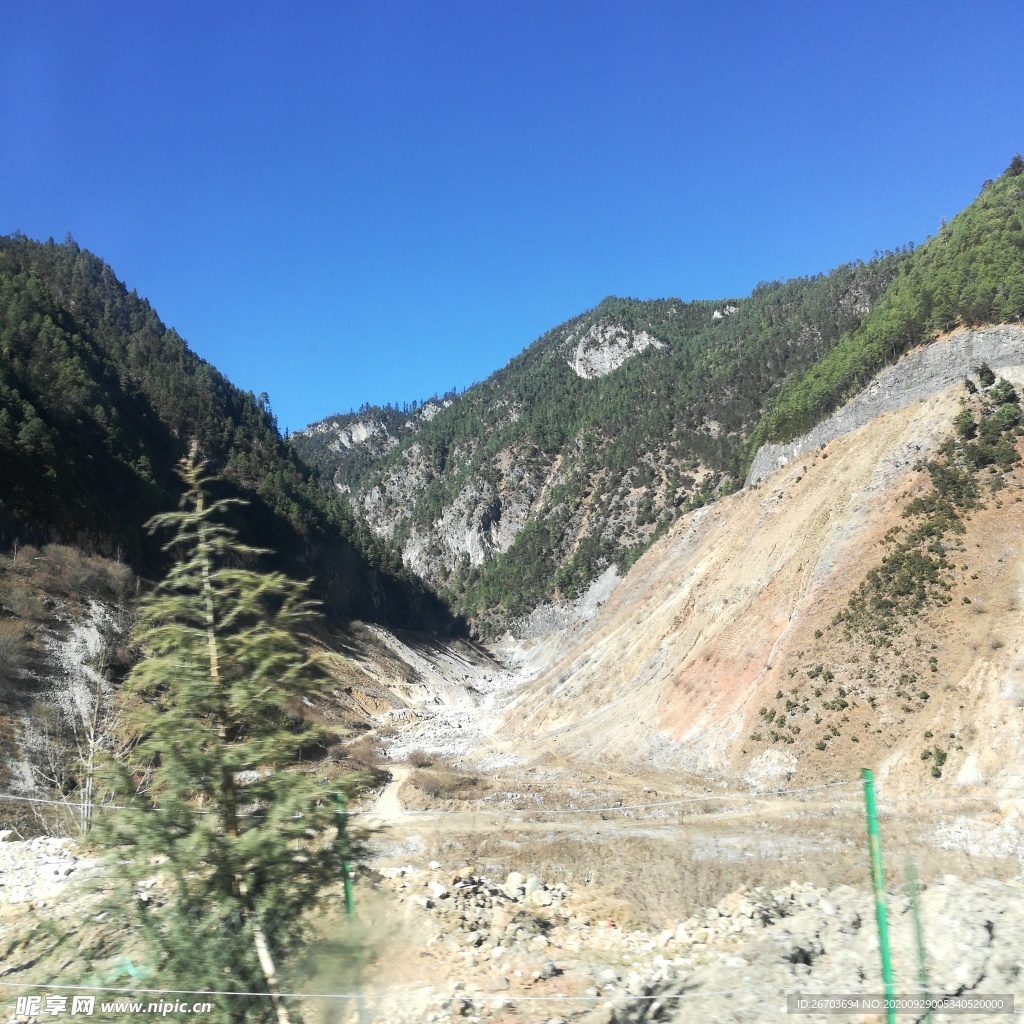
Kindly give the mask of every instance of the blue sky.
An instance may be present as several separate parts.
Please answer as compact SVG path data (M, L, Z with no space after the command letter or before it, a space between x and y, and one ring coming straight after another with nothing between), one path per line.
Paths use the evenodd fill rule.
M606 294L711 298L746 294L758 281L816 272L935 232L1024 148L1023 5L1017 2L780 2L776 3L534 2L138 3L75 2L6 4L0 34L0 231L61 239L68 233L102 257L204 356L245 389L268 392L282 427L294 428L365 402L409 401L481 380L550 327L594 305Z

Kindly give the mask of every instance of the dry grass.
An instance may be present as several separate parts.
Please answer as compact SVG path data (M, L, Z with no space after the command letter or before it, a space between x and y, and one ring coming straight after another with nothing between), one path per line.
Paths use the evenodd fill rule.
M610 917L623 927L657 929L673 926L703 907L712 906L741 887L779 889L794 881L828 889L847 884L863 890L870 887L864 820L858 807L835 814L825 810L759 821L757 816L710 816L703 821L692 818L683 826L673 823L634 824L581 822L577 832L516 825L491 834L453 833L437 837L428 853L446 865L472 864L489 877L501 880L511 870L534 874L546 882L565 882L573 892L580 912L595 918ZM940 849L931 838L942 815L883 816L881 823L888 890L900 890L905 883L905 858L911 855L919 878L925 885L951 873L969 882L983 877L1010 878L1021 872L1017 859L971 856L961 850Z
M412 778L412 782L416 789L432 800L477 800L487 793L488 787L479 775L462 771L439 759L433 759L430 767L418 770Z
M336 753L342 757L346 758L360 768L372 769L378 767L385 756L379 737L372 735L364 735L345 744L340 745Z
M0 679L7 680L18 671L24 659L25 647L24 629L19 619L9 618L1 618L0 623Z
M7 558L0 560L0 573L4 604L17 614L25 615L27 611L12 607L10 600L23 602L46 594L66 597L77 603L87 596L97 596L106 600L125 598L134 591L136 578L130 566L100 557L87 555L76 548L59 544L46 544L41 550L29 545L18 548L16 560L13 553ZM39 608L32 604L31 617L39 617Z

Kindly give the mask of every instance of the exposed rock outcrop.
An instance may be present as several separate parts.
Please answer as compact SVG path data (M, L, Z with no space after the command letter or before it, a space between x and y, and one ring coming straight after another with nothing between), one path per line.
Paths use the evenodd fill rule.
M902 409L944 390L971 375L978 364L987 363L993 370L1024 364L1024 328L1002 326L973 331L962 331L908 354L893 366L881 372L864 391L802 437L786 443L765 445L758 452L746 477L746 486L756 483L800 454L813 450L868 423L881 414Z
M645 331L630 331L620 325L597 322L577 341L573 334L567 340L567 348L576 342L572 355L566 360L578 377L589 379L605 376L621 366L626 360L650 347L660 349L664 347L663 343ZM730 307L731 313L736 307Z

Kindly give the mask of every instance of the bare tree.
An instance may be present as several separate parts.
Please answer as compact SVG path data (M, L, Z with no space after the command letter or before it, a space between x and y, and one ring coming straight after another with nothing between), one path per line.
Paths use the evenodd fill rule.
M114 702L110 671L116 636L126 631L125 615L123 611L105 625L115 636L103 636L96 650L84 649L73 663L68 676L56 694L55 708L46 716L41 752L43 763L35 769L39 781L57 795L78 831L87 832L92 827L97 804L113 799L98 792L97 775L103 753L114 748L119 718Z

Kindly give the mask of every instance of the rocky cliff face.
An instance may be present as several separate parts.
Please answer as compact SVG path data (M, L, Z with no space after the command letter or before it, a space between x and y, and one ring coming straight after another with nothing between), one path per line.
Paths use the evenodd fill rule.
M994 370L1024 364L1024 329L1012 326L1002 326L973 331L961 331L909 354L892 367L877 376L868 388L805 435L789 443L764 445L758 452L747 475L746 484L756 483L800 454L813 450L868 423L880 414L900 410L942 391L971 376L977 366L984 363Z
M578 377L589 379L604 376L621 366L626 360L650 347L659 349L664 347L663 343L645 331L632 332L615 323L599 322L594 324L585 332L580 328L570 334L562 347L569 349L579 336L579 339L567 361Z

